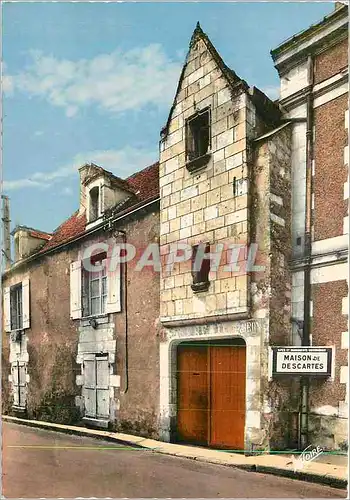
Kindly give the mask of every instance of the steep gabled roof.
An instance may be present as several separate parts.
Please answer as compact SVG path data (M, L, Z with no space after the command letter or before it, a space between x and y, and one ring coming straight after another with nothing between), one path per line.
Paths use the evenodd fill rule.
M248 89L248 84L242 79L231 69L226 65L207 35L202 29L198 21L190 41L189 48L180 76L174 99L168 117L167 121L161 132L162 137L167 135L167 134L173 111L175 107L177 95L180 91L190 52L193 47L198 40L203 40L209 52L227 80L232 89L237 89L240 87L246 90Z

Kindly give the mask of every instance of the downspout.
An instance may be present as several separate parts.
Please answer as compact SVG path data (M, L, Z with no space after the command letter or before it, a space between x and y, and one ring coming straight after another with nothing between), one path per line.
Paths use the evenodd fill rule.
M124 286L124 297L125 319L125 382L124 395L128 392L129 381L128 372L128 368L129 364L128 359L128 311L127 302L128 292L127 275L127 271L128 265L126 261L124 264L124 280L123 278ZM123 235L123 242L126 248L127 240L126 232L119 230Z
M313 151L314 147L313 140L313 126L314 122L313 101L314 69L314 62L313 57L309 54L307 63L308 67L309 90L306 101L307 109L306 151L306 185L305 208L305 230L304 253L304 316L302 338L302 346L310 346L310 307L311 285L311 257L312 243L311 239L312 217L312 173ZM308 444L308 424L309 402L309 377L301 377L301 397L300 406L301 418L299 446L304 449Z

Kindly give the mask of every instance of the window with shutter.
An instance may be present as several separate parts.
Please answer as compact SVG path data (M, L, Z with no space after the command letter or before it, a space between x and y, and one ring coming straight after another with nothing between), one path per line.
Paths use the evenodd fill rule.
M30 328L30 294L29 279L24 279L22 282L22 301L23 319L22 328L25 329Z
M122 311L121 296L121 264L119 264L114 271L108 271L108 285L107 296L106 313L117 313ZM127 265L126 263L122 265Z
M6 287L4 288L3 297L4 297L3 302L3 309L4 323L6 333L11 331L11 315L10 294L10 287Z
M23 325L23 317L22 294L22 283L16 285L11 287L10 293L11 315L11 331L15 330L22 329Z
M90 262L90 266L83 270L83 289L82 293L83 309L83 316L94 316L104 314L106 313L107 297L108 286L107 281L107 273L106 269L107 265L107 257L105 252L98 255L92 256ZM89 268L94 265L99 267L103 266L101 270L93 271Z
M210 285L209 278L210 266L211 264L209 256L210 250L210 245L207 243L193 246L192 259L192 274L193 282L191 286L193 291L207 291Z
M30 328L30 306L29 283L29 279L25 279L21 282L9 287L4 288L4 317L5 331L8 332Z
M82 282L81 261L77 261L70 264L70 311L72 319L77 319L81 318L82 312L82 307L81 292Z
M30 327L30 308L29 285L29 279L24 279L22 282L5 289L4 294L4 310L5 330L9 332L17 330L23 330Z

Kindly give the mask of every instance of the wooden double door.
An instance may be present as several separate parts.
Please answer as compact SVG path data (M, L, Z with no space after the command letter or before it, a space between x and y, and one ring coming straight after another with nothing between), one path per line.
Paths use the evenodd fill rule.
M85 410L85 416L97 419L109 419L109 372L108 355L104 354L89 354L84 356L84 382L83 391Z
M177 437L179 441L225 449L244 450L245 406L246 353L245 345L231 345L229 341L222 341L203 344L179 344L177 355Z

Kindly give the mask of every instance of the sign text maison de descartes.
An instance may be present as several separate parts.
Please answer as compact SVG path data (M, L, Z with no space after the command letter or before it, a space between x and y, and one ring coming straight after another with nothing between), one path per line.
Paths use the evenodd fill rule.
M331 347L272 347L272 375L300 375L323 376L327 377L331 375L332 349Z

